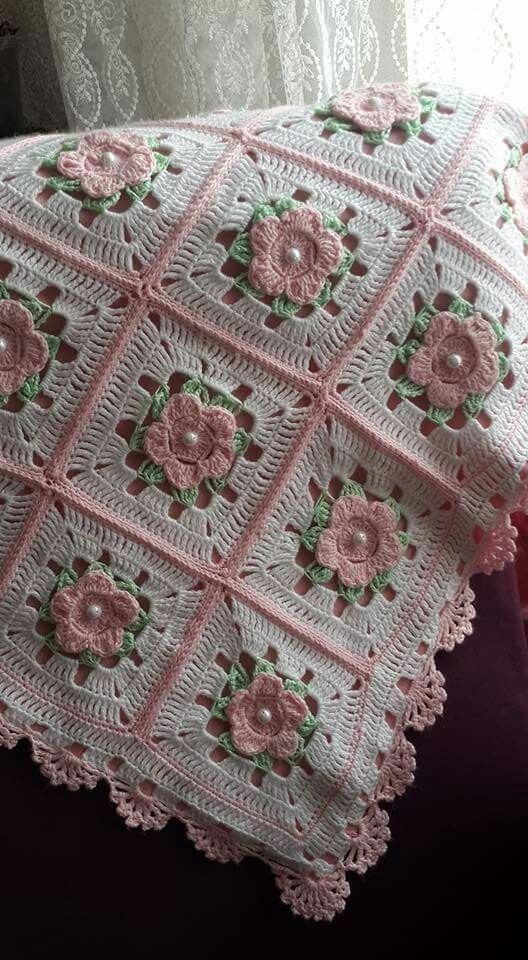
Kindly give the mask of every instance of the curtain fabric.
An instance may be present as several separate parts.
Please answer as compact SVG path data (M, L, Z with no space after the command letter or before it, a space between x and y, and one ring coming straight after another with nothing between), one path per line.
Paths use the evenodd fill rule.
M217 108L245 108L322 100L344 86L399 79L455 82L523 105L524 39L528 25L528 7L515 0L377 0L133 0L0 0L0 21L7 17L17 26L23 109L27 127L45 129L67 126L78 129L205 112Z

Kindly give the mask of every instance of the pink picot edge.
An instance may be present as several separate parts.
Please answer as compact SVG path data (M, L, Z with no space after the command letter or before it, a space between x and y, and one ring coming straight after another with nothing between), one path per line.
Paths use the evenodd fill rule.
M378 805L401 795L414 778L415 749L405 736L405 728L423 730L441 714L446 696L443 676L435 667L434 654L429 657L422 676L412 681L406 697L406 707L394 736L392 746L384 759L376 791L361 820L348 828L352 844L345 861L328 874L320 877L298 873L276 863L270 863L282 901L290 907L293 913L305 919L330 920L344 908L350 890L345 871L363 874L385 853L390 836L388 813ZM0 703L0 744L11 749L24 737L31 741L33 758L53 785L62 785L76 792L81 786L92 790L100 780L107 780L111 800L127 826L159 831L173 818L184 823L188 837L207 858L224 863L238 863L248 854L265 859L261 851L250 850L227 828L206 818L182 802L170 810L156 793L155 785L145 781L131 783L124 772L126 765L111 760L112 771L102 774L69 748L48 745L41 736L45 728L37 724L19 725L10 718L10 709ZM447 603L443 613L437 650L451 650L472 631L474 593L466 582L455 600Z

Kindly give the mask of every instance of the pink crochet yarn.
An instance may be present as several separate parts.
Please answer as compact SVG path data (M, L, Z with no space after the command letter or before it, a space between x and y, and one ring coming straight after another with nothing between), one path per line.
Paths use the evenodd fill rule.
M15 300L2 300L0 304L0 394L12 394L23 384L27 377L43 369L48 359L48 348L45 338L35 330L30 312Z
M392 83L388 84L377 84L359 89L352 89L344 92L332 101L332 112L335 116L354 123L359 129L367 131L380 131L390 127L397 122L414 120L418 118L420 113L420 104L418 99L403 83Z
M342 246L337 235L324 227L320 213L314 209L300 207L284 213L280 218L272 216L266 217L253 225L250 232L251 246L255 255L251 262L249 270L249 280L259 291L272 296L283 294L296 304L306 304L318 296L325 280L339 264L343 255Z
M257 855L272 867L283 902L304 919L329 920L344 907L349 890L345 871L365 872L383 854L389 837L387 805L412 782L416 760L406 729L421 730L443 711L445 692L434 654L453 649L471 632L474 596L467 580L476 569L497 569L512 559L516 543L509 513L526 505L528 285L523 237L525 218L526 124L513 110L449 87L376 85L310 106L220 114L76 136L21 139L0 149L0 742L9 747L26 736L46 777L75 789L106 780L111 799L128 825L158 830L174 817L187 823L189 837L207 856L225 862Z
M425 387L429 401L440 407L456 407L464 401L469 394L489 391L498 379L498 359L496 351L496 339L490 326L481 316L476 315L463 321L449 312L440 312L433 317L424 338L424 343L409 360L408 373L413 381Z
M307 709L305 702L293 692L284 690L282 682L277 676L262 674L254 679L248 688L235 694L226 711L230 724L233 741L239 753L248 756L266 751L273 757L286 759L296 752L298 739L296 730L306 715Z
M160 421L149 426L145 439L145 449L154 462L162 466L170 483L179 488L193 487L203 479L220 477L227 473L233 461L233 440L236 428L235 418L229 411L216 406L203 406L195 397L188 395L178 395L171 398L163 412Z
M123 189L128 185L135 185L147 179L153 172L155 165L154 157L144 138L134 133L115 134L104 132L98 132L85 135L74 150L61 152L56 166L61 174L79 180L82 190L91 197L98 198L108 196Z
M115 653L121 646L123 639L123 629L133 621L139 611L138 601L126 592L118 589L109 577L99 572L86 573L74 586L64 587L55 594L51 603L51 611L56 623L56 639L60 646L66 653L77 654L85 650L102 657Z
M323 532L318 541L316 553L317 561L338 573L343 583L347 586L367 585L377 573L390 569L400 556L401 547L395 535L397 521L394 513L386 504L377 502L370 503L360 496L345 496L336 502L333 508L329 527Z

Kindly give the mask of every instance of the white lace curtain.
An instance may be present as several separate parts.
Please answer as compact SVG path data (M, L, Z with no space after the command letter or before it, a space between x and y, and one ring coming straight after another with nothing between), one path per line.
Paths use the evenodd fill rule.
M7 16L18 28L23 108L28 126L85 128L121 124L135 119L180 116L222 107L248 107L316 101L345 86L366 84L375 80L410 79L446 80L514 101L520 107L526 102L524 53L528 28L528 4L519 0L0 0L0 21Z

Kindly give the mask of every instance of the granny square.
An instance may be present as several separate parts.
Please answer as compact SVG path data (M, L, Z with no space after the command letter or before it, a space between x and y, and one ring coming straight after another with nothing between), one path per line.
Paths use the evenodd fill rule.
M157 830L176 817L205 856L225 863L256 855L271 865L282 900L304 919L329 920L346 905L349 872L364 873L383 854L390 836L386 807L414 777L415 752L404 731L433 724L447 696L433 657L465 639L474 614L470 575L502 568L515 554L512 510L528 510L528 121L510 108L445 86L386 84L342 93L314 106L231 113L80 134L33 137L0 148L0 741L9 748L26 736L45 776L74 790L106 781L111 798L128 825Z

